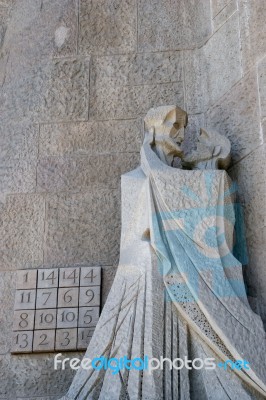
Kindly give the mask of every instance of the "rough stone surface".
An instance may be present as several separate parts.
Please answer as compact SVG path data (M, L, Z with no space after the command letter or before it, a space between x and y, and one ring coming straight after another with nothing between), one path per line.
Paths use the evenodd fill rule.
M132 52L136 50L137 42L137 5L135 0L118 1L112 0L81 0L80 5L80 18L79 27L80 31L79 42L79 50L81 54L117 54L121 53Z
M0 109L3 120L8 120L12 119L17 121L27 118L35 121L44 122L79 119L77 120L88 120L89 84L89 59L82 60L74 59L67 60L65 59L55 59L52 61L42 61L30 67L25 68L15 79L11 76L6 78L6 81L0 94ZM7 66L9 73L11 69Z
M112 154L106 154L91 156L79 156L71 158L52 157L40 159L37 170L37 186L39 191L51 192L76 190L85 190L94 185L98 187L106 187L114 189L119 186L120 178L121 174L137 166L139 158L139 154L135 153L117 153L116 155Z
M205 46L194 51L185 51L184 55L186 98L186 105L188 113L199 113L205 110L212 104L222 97L241 77L241 65L239 35L238 20L238 15L234 14L208 41Z
M118 258L120 229L119 206L120 204L119 191L115 190L98 189L93 191L78 194L54 195L49 196L47 200L47 217L44 252L44 260L46 264L63 265L80 262L87 262L92 264L100 260L102 264L112 265Z
M264 165L260 160L265 159L266 154L265 145L259 147L245 158L234 166L231 171L231 176L237 181L239 188L239 201L244 205L247 242L249 254L249 263L246 275L252 294L256 296L259 303L261 302L260 309L262 315L265 319L265 309L262 305L266 303L266 293L265 289L266 285L265 268L265 247L266 233L265 229L266 221L266 209L265 198L266 176Z
M246 71L260 59L265 55L266 51L266 32L265 28L266 10L265 4L263 0L239 0L240 26L240 31L242 52L243 66L244 70Z
M266 118L266 58L262 58L264 59L258 64L258 80L259 86L260 104L261 118L264 119Z
M212 0L212 14L214 18L218 13L219 13L227 6L230 1L231 0Z
M232 0L218 13L213 20L213 24L214 30L218 30L237 10L238 6L237 4L237 0Z
M22 58L44 58L50 56L70 56L76 54L77 42L77 21L78 17L77 0L63 0L59 1L39 0L22 0L14 2L12 15L5 38L5 48L11 51L13 63Z
M44 200L40 195L28 195L9 196L0 213L0 250L0 266L1 270L31 267L35 267L42 263L43 259L43 252L42 248L43 244L44 225L45 205Z
M262 143L262 136L260 130L260 125L259 104L258 91L256 71L253 71L247 75L224 96L217 104L210 108L206 114L206 119L207 127L227 136L230 140L232 147L232 158L234 162L242 158L248 154Z
M111 153L138 152L142 142L142 126L139 120L118 121L110 120L111 121L93 122L87 122L64 124L45 124L40 126L40 134L39 153L40 157L55 156L90 155L94 155L98 153L105 154Z
M200 43L207 37L211 30L210 23L210 6L208 2L200 0L201 1L182 0L166 1L162 0L155 2L151 0L140 0L138 8L139 15L138 26L138 33L139 47L140 51L152 51L165 50L180 49L188 47L193 47ZM173 12L174 9L179 12Z

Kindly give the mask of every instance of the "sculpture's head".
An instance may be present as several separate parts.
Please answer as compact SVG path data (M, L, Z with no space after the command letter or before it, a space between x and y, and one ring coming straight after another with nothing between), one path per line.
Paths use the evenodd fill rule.
M174 157L182 157L182 151L180 146L184 139L184 130L187 123L187 114L184 110L174 105L169 106L162 106L150 109L145 118L144 119L144 129L146 140L151 140L150 142L153 146L161 160L171 165Z
M182 166L188 167L194 169L226 169L229 167L231 158L230 156L231 146L229 139L224 136L214 132L208 132L204 129L200 129L200 134L198 138L197 147L192 153L183 158Z

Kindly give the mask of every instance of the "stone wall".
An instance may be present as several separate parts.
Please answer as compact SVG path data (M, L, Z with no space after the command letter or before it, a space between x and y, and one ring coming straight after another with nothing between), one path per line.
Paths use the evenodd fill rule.
M190 120L187 130L185 147L189 148L199 126L216 129L230 138L233 146L233 165L230 172L240 185L240 198L245 208L250 263L246 271L248 287L253 306L266 319L265 223L266 215L265 189L266 181L264 135L266 111L265 70L265 6L262 0L97 0L0 0L0 7L0 116L0 301L2 305L0 315L0 399L56 399L66 392L73 375L71 371L53 371L53 354L10 356L10 339L16 269L78 265L101 265L103 269L103 303L107 295L118 263L120 226L120 175L138 165L142 138L141 119L151 106L175 103L188 111ZM70 353L81 357L83 353Z

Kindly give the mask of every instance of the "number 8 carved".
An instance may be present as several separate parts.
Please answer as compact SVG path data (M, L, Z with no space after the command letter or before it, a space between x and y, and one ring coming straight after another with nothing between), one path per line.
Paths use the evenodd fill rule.
M27 313L23 313L20 315L21 321L19 323L20 328L24 328L23 329L27 327L28 325L28 321L26 319L28 318L28 314Z

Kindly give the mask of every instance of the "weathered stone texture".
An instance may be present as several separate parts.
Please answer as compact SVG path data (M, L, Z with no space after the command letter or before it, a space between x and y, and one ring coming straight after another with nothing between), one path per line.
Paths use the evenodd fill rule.
M264 119L266 118L266 57L264 57L258 65L258 80L259 86L260 104L261 118Z
M58 1L42 0L20 0L14 2L12 13L12 17L8 25L8 29L5 38L5 48L10 52L13 63L18 63L27 57L36 59L43 58L50 56L70 56L76 54L77 46L77 23L78 17L77 0L62 0Z
M223 10L230 1L231 0L212 0L212 13L213 17L214 17Z
M80 0L80 17L79 28L80 32L79 39L79 52L82 54L114 54L135 52L137 44L137 5L135 0Z
M145 113L150 107L165 104L179 104L181 107L184 101L182 74L182 57L180 52L161 53L144 55L101 57L97 58L93 63L92 67L91 82L90 105L90 116L94 119L117 119L134 118Z
M102 154L132 152L139 152L142 141L142 125L140 120L125 120L121 121L109 120L111 121L91 122L52 124L47 124L41 125L40 134L39 153L40 157L54 156L79 155L94 155L98 153Z
M205 46L197 50L189 51L184 51L184 60L187 110L190 113L196 113L205 111L208 106L214 103L234 85L242 76L240 52L238 16L236 13L209 39Z
M213 129L222 134L225 134L230 140L232 147L232 157L234 162L242 158L248 154L262 143L262 136L260 132L260 124L259 105L257 81L256 71L252 71L247 75L224 96L217 104L210 108L206 114L207 126L209 130Z
M265 27L266 13L266 9L264 0L239 0L240 24L240 30L242 53L243 63L243 67L246 72L258 59L265 55L266 51L266 31Z
M119 250L120 220L120 193L116 190L109 190L99 189L92 191L78 194L52 195L47 197L47 219L45 233L44 260L46 265L68 265L72 263L85 262L92 264L96 262L103 264L112 265L117 261Z
M217 14L213 20L213 24L214 30L218 30L237 10L238 8L237 0L232 0Z
M210 17L210 3L201 0L196 2L191 0L166 0L168 1L161 0L155 2L151 0L139 0L138 13L138 42L140 51L154 51L180 49L188 47L194 47L204 41L211 32Z
M37 159L38 145L38 135L39 129L38 124L32 124L28 123L16 122L9 121L9 122L0 126L0 160L5 161L3 160L23 159L28 160L30 159L35 160Z
M23 71L20 76L15 79L5 83L0 94L0 107L1 115L4 121L13 120L18 121L27 118L37 121L49 122L52 120L60 121L65 120L88 120L89 74L89 59L82 60L72 59L70 60L57 60L39 63L30 68Z
M0 361L1 365L0 372L0 376L2 384L0 388L0 398L5 397L11 400L20 397L27 399L34 397L45 396L54 396L56 392L57 398L59 398L64 395L66 389L70 384L75 373L67 364L65 370L54 370L54 354L37 354L23 355L19 355L11 356L10 355L0 356ZM79 358L83 357L83 353L72 352L70 356ZM69 357L69 353L62 353L62 358Z
M0 159L0 193L26 193L33 192L36 187L36 161L15 160L13 161L12 159L7 161Z
M43 254L42 249L43 241L44 225L45 207L44 200L41 196L32 194L33 195L26 195L8 196L4 205L1 209L0 216L0 266L1 270L31 267L35 267L42 263L43 259Z
M40 159L37 170L37 190L46 192L67 191L72 190L77 191L86 189L94 185L98 187L118 188L121 175L129 170L135 168L139 163L139 153L118 153L116 154L106 154L90 156L79 156L70 158L56 157L51 157Z
M238 183L239 189L239 199L244 206L245 216L246 233L249 256L249 264L246 276L252 291L256 296L261 304L266 304L266 298L265 253L265 247L266 233L265 229L266 223L266 206L265 199L266 175L264 165L260 160L265 160L266 154L265 145L262 145L233 167L230 172L231 176ZM265 311L265 307L261 307L262 317L266 316Z

